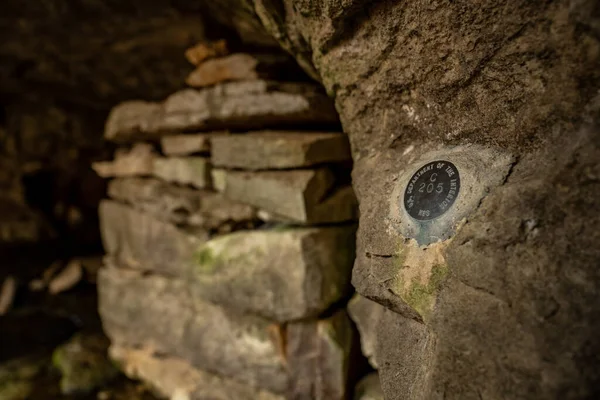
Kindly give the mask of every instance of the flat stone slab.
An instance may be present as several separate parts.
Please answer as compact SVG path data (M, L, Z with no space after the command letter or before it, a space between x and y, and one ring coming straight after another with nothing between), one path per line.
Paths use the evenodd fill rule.
M153 170L153 160L157 156L152 145L145 143L136 143L130 150L126 149L116 149L113 161L105 161L92 163L92 167L99 176L105 178L136 176L148 176L152 174Z
M259 315L272 320L282 322L317 316L348 293L352 266L354 261L355 226L341 226L322 228L284 228L268 230L241 231L215 238L200 246L195 256L190 283L192 292L195 296L238 311Z
M268 333L269 321L254 317L237 315L213 304L189 297L186 280L177 279L109 266L101 270L98 278L99 310L105 331L113 344L128 347L148 347L159 353L182 358L195 367L220 376L234 378L243 383L278 393L286 392L288 384L288 375L280 351Z
M211 188L210 162L208 158L200 157L161 157L155 159L153 165L153 175L165 181L182 185L190 185L199 188Z
M105 251L121 265L136 269L146 269L172 275L184 276L196 250L202 243L208 239L208 230L197 230L193 232L186 231L143 212L137 210L130 206L109 200L104 200L100 203L99 210L101 234Z
M125 202L140 210L148 213L159 219L177 224L202 227L217 232L232 231L240 227L251 227L253 222L257 220L257 212L253 207L228 199L221 194L206 190L199 190L173 185L156 179L146 178L113 179L108 185L108 194L111 198Z
M135 101L122 103L114 108L109 115L105 129L105 138L110 141L123 142L141 138L148 139L155 139L167 132L206 131L222 129L243 129L262 128L269 126L338 125L338 118L332 101L317 85L304 83L280 83L261 80L226 83L201 90L187 89L175 93L161 103Z
M284 397L241 383L229 378L221 377L194 367L184 359L174 356L156 355L151 348L136 348L112 344L109 350L110 357L118 363L121 369L129 378L142 381L148 384L162 396L173 399L183 398L191 400L284 400Z
M161 147L164 154L168 156L178 156L194 154L205 154L210 152L211 147L210 138L217 133L195 133L191 134L184 134L165 136L161 138Z
M335 180L332 172L325 168L311 170L269 171L252 172L232 171L224 172L225 177L224 192L226 196L232 199L249 204L273 214L301 223L330 223L350 221L357 219L357 205L354 193L349 186L332 191Z
M311 166L319 164L346 161L351 159L351 154L347 137L341 133L330 132L326 133L308 132L262 131L231 135L225 135L213 138L212 143L211 162L217 166L252 170L298 168Z

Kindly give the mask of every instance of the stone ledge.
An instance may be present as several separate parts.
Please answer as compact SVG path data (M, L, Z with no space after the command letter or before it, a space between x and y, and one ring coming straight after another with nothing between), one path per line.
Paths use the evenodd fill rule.
M134 101L122 103L114 108L109 115L105 128L105 138L110 141L124 142L140 139L157 139L166 132L207 131L219 129L247 129L286 125L338 125L338 118L333 103L316 85L303 83L281 83L259 80L254 81L232 82L201 90L187 89L175 93L161 103Z
M354 257L355 226L350 226L319 228L287 228L270 231L265 230L241 231L213 239L200 246L196 254L190 280L191 291L196 296L241 312L248 312L281 322L317 316L350 291L349 283Z
M156 179L130 178L111 180L108 185L108 193L111 198L130 204L135 208L148 213L159 219L179 225L186 225L204 228L213 231L226 233L240 226L252 227L253 221L257 220L257 211L250 206L230 200L221 194L205 190L197 190L190 188L173 185Z
M212 145L211 160L214 165L221 167L254 170L300 168L320 164L346 161L351 159L350 149L347 137L343 133L329 132L270 131L260 131L242 134L228 135L212 138Z
M357 203L352 188L348 186L333 190L335 179L333 173L326 168L312 170L269 171L253 172L231 171L221 171L219 179L225 181L219 183L226 196L234 200L239 201L301 224L315 224L336 223L357 220Z

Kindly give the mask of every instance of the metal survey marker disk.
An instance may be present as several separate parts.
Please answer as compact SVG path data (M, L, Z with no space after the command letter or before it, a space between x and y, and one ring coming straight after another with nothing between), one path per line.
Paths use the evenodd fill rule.
M448 161L439 160L431 162L423 166L413 174L408 183L404 193L404 206L409 215L413 218L417 220L423 221L435 219L445 213L451 208L459 194L460 186L460 178L458 170L455 165Z

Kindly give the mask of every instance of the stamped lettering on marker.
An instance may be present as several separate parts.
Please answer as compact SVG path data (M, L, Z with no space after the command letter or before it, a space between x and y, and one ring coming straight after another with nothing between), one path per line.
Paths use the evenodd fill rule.
M460 188L460 178L458 170L455 165L448 161L433 161L423 166L410 178L404 194L404 206L409 215L415 219L423 221L435 219L449 210L452 206L458 196Z

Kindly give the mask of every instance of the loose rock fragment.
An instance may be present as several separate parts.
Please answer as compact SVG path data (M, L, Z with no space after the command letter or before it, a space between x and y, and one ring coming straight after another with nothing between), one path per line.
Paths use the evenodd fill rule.
M238 53L224 57L212 59L202 63L187 77L186 82L189 86L196 87L204 87L227 81L250 80L261 78L277 79L283 71L293 68L294 64L290 62L290 58L285 56L268 54L253 55L242 53Z
M240 311L259 315L281 322L317 316L348 292L350 276L354 258L354 226L323 228L307 228L276 230L241 231L213 239L202 245L196 253L190 283L192 292L198 297Z
M210 163L207 158L199 157L171 157L167 158L158 158L154 159L153 175L168 182L184 185L191 185L198 188L208 188L211 186Z
M4 279L3 285L0 288L0 316L5 315L9 311L12 306L16 292L17 285L14 277L9 276Z
M299 168L325 163L330 163L350 160L351 156L347 137L340 133L291 132L281 131L262 131L238 135L229 135L213 138L212 143L211 161L214 165L223 167L247 169L251 170Z
M92 167L98 175L105 178L112 177L143 176L151 175L153 171L153 161L156 156L152 145L144 143L138 143L133 146L131 150L122 149L118 149L115 153L113 161L105 161L93 163Z
M49 282L48 289L51 294L57 294L64 291L68 290L74 286L82 279L83 275L83 271L82 266L79 260L74 259L69 262L65 268L61 271Z
M193 65L199 65L205 61L211 58L224 56L228 54L227 44L225 40L219 40L212 42L203 42L199 43L192 47L186 50L185 55L186 59Z
M137 138L152 139L177 132L204 131L223 129L247 129L286 125L302 126L327 125L338 125L338 119L332 101L316 85L304 83L278 83L260 80L227 83L200 90L187 89L175 93L161 103L125 102L113 108L106 123L105 134L106 139L117 142L130 141Z

